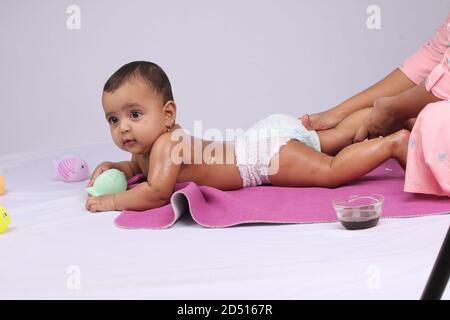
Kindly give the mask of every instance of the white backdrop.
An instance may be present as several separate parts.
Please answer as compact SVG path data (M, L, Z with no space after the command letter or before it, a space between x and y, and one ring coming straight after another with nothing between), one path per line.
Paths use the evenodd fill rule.
M436 27L441 24L450 8L448 1L373 0L281 0L189 0L152 1L88 0L63 1L1 0L0 5L0 153L4 154L71 146L111 140L101 106L101 90L106 79L121 65L133 60L150 60L163 67L171 80L178 111L178 122L192 132L195 120L202 120L204 129L246 128L267 114L281 112L297 115L324 110L333 106L383 77L432 36ZM370 15L366 11L371 4L380 8L381 29L370 30L366 23ZM80 12L71 11L71 5L76 5Z

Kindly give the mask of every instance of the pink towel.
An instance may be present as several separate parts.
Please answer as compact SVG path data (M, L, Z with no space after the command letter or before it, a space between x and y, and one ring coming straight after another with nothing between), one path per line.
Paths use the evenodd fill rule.
M199 186L191 182L176 185L175 190L170 203L162 207L141 212L131 211L124 211L114 220L117 226L125 228L167 228L174 224L182 214L187 211L198 224L207 227L226 227L246 223L307 223L328 222L337 221L332 204L334 198L347 195L377 193L384 195L385 199L382 217L406 217L450 213L450 198L410 193L403 192L404 172L395 160L389 160L365 176L350 184L335 189L319 188L287 188L268 186L251 187L233 191L222 191L211 187ZM145 178L141 175L130 179L129 187Z

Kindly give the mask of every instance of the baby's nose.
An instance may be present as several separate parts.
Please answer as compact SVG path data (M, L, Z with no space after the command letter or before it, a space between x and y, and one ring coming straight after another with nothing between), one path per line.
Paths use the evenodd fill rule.
M128 121L122 121L120 124L120 131L122 132L126 132L130 131L130 123L129 125Z

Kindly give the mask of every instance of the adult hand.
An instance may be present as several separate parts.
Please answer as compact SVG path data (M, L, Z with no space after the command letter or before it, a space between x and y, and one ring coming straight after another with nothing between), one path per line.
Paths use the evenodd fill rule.
M305 128L309 130L319 130L317 131L324 130L334 128L338 124L345 118L345 115L340 114L331 110L326 111L310 115L306 114L301 117L300 119Z
M386 136L395 132L401 129L405 126L405 121L393 112L392 107L396 97L382 97L375 100L373 108L357 130L354 138L354 142L359 142L363 141L367 138L371 139L381 136Z

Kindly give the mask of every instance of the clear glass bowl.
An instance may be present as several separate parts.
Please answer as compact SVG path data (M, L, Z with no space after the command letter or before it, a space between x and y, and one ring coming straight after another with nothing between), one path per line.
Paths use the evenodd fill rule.
M384 198L381 194L369 194L367 195L360 195L342 196L333 200L332 204L338 219L346 229L353 230L370 228L376 226L381 216Z

